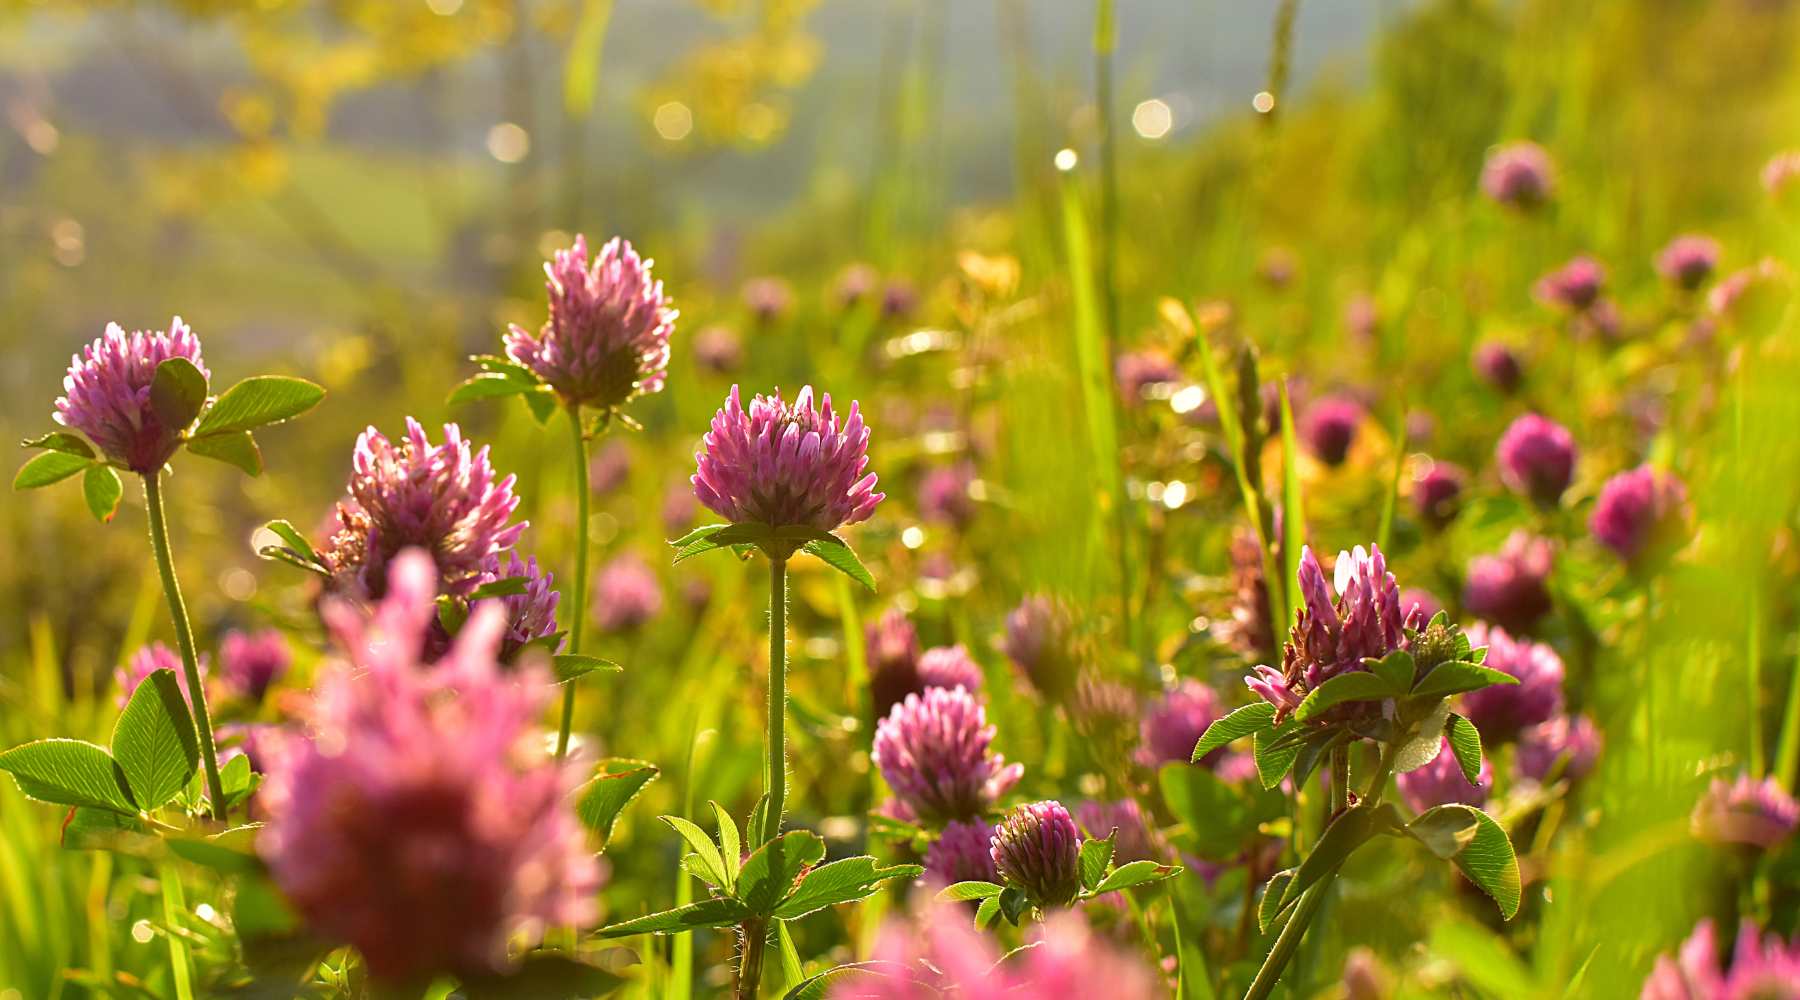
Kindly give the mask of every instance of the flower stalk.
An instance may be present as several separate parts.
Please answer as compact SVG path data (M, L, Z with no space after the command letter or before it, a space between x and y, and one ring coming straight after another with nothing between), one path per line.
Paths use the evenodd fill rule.
M764 843L773 840L779 833L785 802L785 753L786 664L785 647L786 557L770 556L769 634L769 667L766 741L766 791L767 797L766 824L761 836Z
M212 727L191 626L174 568L158 471L144 474L143 479L150 539L171 617L182 662L207 781L213 817L222 821L227 815Z
M587 601L589 540L590 475L588 445L579 404L572 404L567 407L571 427L575 469L574 477L577 501L575 570L572 586L573 603L569 632L569 653L581 654L585 620L588 613ZM565 758L571 734L575 703L575 683L564 684L561 714L555 756L559 761Z

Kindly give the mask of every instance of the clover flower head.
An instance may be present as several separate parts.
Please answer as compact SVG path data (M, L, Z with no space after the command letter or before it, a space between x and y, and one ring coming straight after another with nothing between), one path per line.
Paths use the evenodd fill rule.
M1002 645L1007 656L1037 691L1054 701L1059 701L1071 690L1079 658L1074 645L1075 638L1071 612L1067 605L1047 595L1027 596L1007 617Z
M1504 145L1494 150L1484 163L1480 183L1483 192L1493 201L1503 206L1523 210L1534 208L1549 200L1554 190L1553 169L1549 154L1540 146L1527 140Z
M1783 941L1777 934L1761 935L1755 923L1746 918L1740 925L1737 940L1727 963L1721 966L1713 922L1710 918L1701 920L1675 956L1660 955L1642 987L1639 1000L1792 1000L1800 995L1800 941Z
M1517 390L1523 378L1523 364L1519 355L1513 348L1502 342L1489 340L1477 345L1472 355L1472 366L1477 375L1485 382L1501 393L1509 395Z
M200 340L177 315L167 331L139 331L128 334L115 323L109 323L102 336L84 348L81 355L73 357L63 383L64 395L56 400L53 420L86 436L108 460L145 475L158 473L179 447L184 427L166 425L151 401L151 387L159 364L173 358L184 358L210 378L202 358Z
M558 632L556 612L560 597L554 586L554 575L540 568L534 556L521 560L516 552L508 552L504 562L496 555L491 557L482 577L483 584L509 579L523 579L524 592L493 598L504 611L506 627L503 633L499 656L502 662L512 663L525 646Z
M1534 297L1547 305L1573 313L1581 313L1595 305L1605 284L1605 270L1593 257L1577 256L1560 267L1540 278L1534 287Z
M924 861L927 879L943 885L966 881L998 882L998 876L988 849L994 828L980 818L965 820L953 820L945 824L943 829L927 850Z
M253 702L260 702L269 688L288 671L293 656L284 635L277 629L265 629L254 633L232 630L220 641L219 654L222 681L236 694Z
M651 276L652 261L640 257L631 245L618 236L605 243L590 264L585 236L577 236L572 247L557 251L545 266L549 316L537 334L513 324L503 340L510 359L533 370L566 404L613 409L640 395L658 392L663 387L670 353L669 342L678 313L664 294L662 283Z
M641 628L662 612L664 601L661 585L654 571L642 558L634 553L625 553L608 562L595 577L593 607L595 617L601 630L608 633L628 633Z
M1697 805L1691 817L1691 826L1696 837L1711 843L1744 845L1765 850L1771 849L1792 835L1800 821L1800 805L1773 776L1759 782L1742 773L1734 782L1727 783L1723 778L1715 778Z
M692 479L699 502L733 523L755 522L775 526L805 526L825 532L868 519L885 495L874 491L877 476L866 472L869 432L854 401L841 424L826 393L815 403L813 389L805 386L790 404L778 393L754 397L747 409L734 385L723 407L714 416Z
M355 946L375 980L410 982L441 972L481 975L508 966L510 943L539 941L548 927L586 926L596 919L600 869L568 800L579 774L547 757L537 722L553 693L547 677L533 668L505 672L495 658L506 624L498 605L478 606L446 655L429 668L420 659L435 612L436 565L424 551L397 553L383 597L367 618L350 602L328 598L324 616L347 661L326 670L307 713L308 735L290 733L273 742L262 798L269 818L256 844L285 897L319 937Z
M1434 529L1440 529L1446 526L1456 517L1467 482L1467 475L1461 467L1448 462L1429 461L1421 463L1413 478L1411 497L1413 505L1423 522Z
M1477 623L1467 631L1471 645L1488 647L1484 665L1518 678L1517 685L1498 684L1466 693L1462 698L1462 712L1488 740L1509 740L1524 729L1547 721L1562 712L1564 665L1551 646L1510 635L1504 628Z
M1721 251L1718 241L1710 237L1697 234L1684 234L1671 240L1657 255L1656 268L1659 274L1672 285L1683 291L1693 291L1700 287L1717 267Z
M1154 767L1173 762L1187 763L1198 740L1208 727L1224 714L1219 697L1211 687L1194 678L1186 678L1153 703L1144 715L1140 727L1140 758L1148 766ZM1207 760L1217 761L1219 754L1215 751Z
M1081 889L1079 855L1082 838L1073 819L1065 807L1052 799L1017 806L1008 812L993 834L990 851L996 868L1003 881L1024 891L1033 903L1041 907L1063 906L1072 902Z
M1326 396L1316 400L1307 408L1300 427L1302 439L1313 456L1328 466L1337 466L1343 463L1355 439L1358 428L1364 416L1364 409L1361 404L1345 396Z
M1480 556L1471 561L1465 582L1464 605L1469 613L1517 633L1528 632L1553 607L1547 584L1554 562L1554 551L1549 540L1515 530L1497 553Z
M1448 804L1461 804L1479 807L1485 802L1492 788L1492 769L1484 755L1476 784L1469 783L1445 738L1441 744L1439 754L1424 766L1397 775L1396 782L1403 797L1414 812L1422 812L1433 807Z
M191 705L192 697L189 691L183 662L175 651L160 641L154 641L141 647L123 664L115 668L114 679L119 691L115 702L123 709L140 684L157 670L167 669L174 672L183 696ZM208 676L208 660L203 654L198 663L203 684Z
M1521 776L1541 784L1558 775L1576 782L1591 773L1602 746L1602 737L1592 720L1585 715L1573 716L1564 715L1555 717L1523 731L1519 736L1515 752L1515 763Z
M919 658L917 672L921 689L940 688L947 689L961 687L973 693L980 690L983 678L981 669L965 647L960 644L946 647L934 647L925 651Z
M997 730L987 723L984 706L966 688L935 688L905 696L877 726L872 758L896 796L922 819L944 821L979 817L1016 783L1024 772L1021 765L1008 763L990 748Z
M1498 441L1496 455L1502 480L1513 491L1547 507L1555 505L1572 480L1578 452L1573 437L1566 428L1536 413L1528 413L1513 421Z
M1645 465L1614 476L1605 483L1594 506L1589 524L1594 537L1628 563L1639 563L1649 557L1665 553L1679 544L1686 532L1687 493L1681 481L1672 475Z

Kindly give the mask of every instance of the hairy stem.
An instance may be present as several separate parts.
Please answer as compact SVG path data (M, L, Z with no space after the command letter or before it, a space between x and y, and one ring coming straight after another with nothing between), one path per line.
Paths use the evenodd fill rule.
M178 649L182 659L188 695L192 708L214 817L223 820L227 814L210 717L191 626L174 567L160 485L160 472L144 474L143 478L150 538L175 632Z
M575 462L575 485L577 500L575 572L572 584L572 603L569 630L569 653L581 654L585 619L587 615L588 545L590 491L588 449L579 406L571 404L568 408ZM560 761L566 756L572 729L576 683L564 683L562 709L555 757Z
M741 926L744 950L735 991L736 1000L756 1000L760 989L763 962L767 943L767 925L761 920L752 920Z
M785 802L785 709L786 705L785 682L785 635L786 557L770 559L769 629L769 665L766 743L766 781L767 803L765 827L761 837L763 843L772 840L779 834Z

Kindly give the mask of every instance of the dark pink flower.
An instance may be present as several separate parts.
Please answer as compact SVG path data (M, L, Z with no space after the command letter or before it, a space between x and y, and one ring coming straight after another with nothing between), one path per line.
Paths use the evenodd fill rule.
M924 861L927 879L943 885L966 881L997 882L999 878L988 850L994 828L979 818L967 820L953 820L945 824L943 830L927 850Z
M512 491L514 476L499 478L489 461L487 447L474 451L455 424L444 425L445 443L434 446L418 422L408 417L406 438L395 444L371 426L357 439L348 491L352 502L338 504L340 528L328 548L327 559L340 582L372 597L380 597L388 580L388 561L405 548L420 547L434 558L444 592L463 598L474 590L491 558L514 544L527 523L508 523L519 502Z
M792 306L793 295L789 283L778 277L759 277L747 281L742 288L742 297L745 304L759 322L770 323L784 316Z
M1224 714L1219 698L1212 688L1196 679L1186 678L1151 705L1140 723L1140 757L1147 766L1155 767L1170 762L1188 763L1200 737L1210 725ZM1209 764L1217 760L1220 752L1216 751L1205 760Z
M65 395L55 400L55 421L85 435L107 459L142 474L158 473L180 445L180 435L187 427L167 426L151 404L150 389L160 363L177 356L191 361L202 374L211 377L201 357L201 342L177 315L166 332L138 331L128 335L115 323L108 324L104 333L73 358L63 383Z
M777 393L755 397L746 411L735 385L705 436L692 481L700 503L734 523L760 523L777 527L801 525L827 532L868 519L885 495L874 491L877 475L866 472L869 432L854 401L841 426L826 393L815 407L812 387L805 386L790 405Z
M703 369L716 373L731 373L741 367L744 359L741 340L736 331L725 325L715 324L704 328L693 336L692 350L696 361Z
M1742 773L1733 784L1716 777L1693 811L1691 825L1695 836L1710 843L1747 845L1764 850L1770 850L1791 836L1800 822L1800 806L1773 776L1759 782Z
M891 608L865 629L865 660L869 671L871 700L874 720L885 718L893 706L909 695L923 690L918 677L918 663L921 653L916 629L904 611L898 608Z
M1481 174L1480 185L1484 193L1495 202L1510 208L1531 209L1549 200L1554 190L1553 169L1549 155L1543 148L1532 142L1520 141L1498 147L1488 156Z
M1476 784L1469 783L1446 740L1441 741L1440 752L1430 763L1397 776L1396 781L1401 794L1415 812L1422 812L1435 806L1450 804L1462 804L1480 807L1485 801L1492 788L1492 777L1490 765L1484 755Z
M1402 589L1400 596L1400 604L1403 614L1407 619L1428 622L1440 612L1445 610L1443 603L1433 594L1423 588L1409 587Z
M1509 395L1518 389L1523 376L1523 366L1518 354L1506 344L1496 341L1484 341L1476 347L1472 356L1472 368L1482 380L1500 392Z
M1052 799L1018 806L1008 812L993 834L990 853L1002 881L1023 890L1033 903L1041 907L1064 906L1072 902L1081 889L1079 855L1082 839L1074 821L1065 807Z
M1666 553L1683 542L1686 531L1686 489L1674 476L1645 465L1613 476L1603 487L1590 517L1590 529L1596 538L1628 563L1636 564Z
M1341 673L1364 669L1365 658L1380 658L1405 645L1405 629L1423 627L1425 620L1401 611L1399 588L1377 545L1365 551L1360 545L1351 552L1340 552L1335 563L1333 583L1327 583L1324 572L1310 547L1303 548L1298 571L1299 589L1304 601L1284 650L1282 671L1260 664L1246 683L1284 715L1297 706L1306 693Z
M1659 955L1652 972L1643 985L1639 1000L1800 1000L1800 940L1785 943L1777 934L1761 936L1755 924L1747 918L1740 924L1738 938L1727 965L1721 966L1712 920L1702 919L1674 957Z
M1659 274L1672 285L1684 291L1693 291L1703 284L1716 268L1721 251L1719 243L1710 237L1696 234L1684 234L1671 240L1657 255L1656 268Z
M1555 505L1572 480L1578 451L1571 435L1566 428L1536 413L1527 413L1514 420L1500 438L1496 450L1501 479L1513 491L1547 507Z
M1088 800L1077 805L1075 815L1085 836L1091 839L1103 839L1116 832L1114 847L1114 863L1121 864L1142 860L1163 861L1166 851L1158 842L1141 808L1134 799L1122 799L1109 802Z
M983 814L1020 779L1024 770L1020 764L1006 765L1004 758L990 749L996 728L987 724L984 708L974 695L964 688L934 688L908 695L877 725L872 758L896 796L920 817L930 820L972 819Z
M948 524L960 529L965 527L975 518L976 506L970 491L975 479L974 464L964 461L952 465L935 467L926 473L921 480L918 493L919 515L926 521Z
M617 236L605 244L590 266L585 236L577 236L572 248L557 251L546 267L549 317L536 335L514 324L504 338L507 356L532 370L568 404L611 409L663 387L677 311L671 307L661 282L652 278L652 261L640 257L630 244Z
M1411 498L1421 520L1431 528L1440 529L1448 525L1458 512L1468 476L1460 467L1448 462L1424 461L1417 466L1413 480Z
M547 757L537 722L553 693L546 677L532 669L504 672L495 657L505 623L497 605L477 607L449 652L430 669L419 658L435 613L434 562L424 553L409 551L396 555L385 595L368 621L347 602L327 602L326 620L349 661L324 673L307 716L309 736L287 735L272 746L262 795L269 818L257 846L287 900L320 938L357 947L374 979L413 982L440 972L480 974L508 966L510 942L536 943L548 928L591 924L601 873L567 798L578 775Z
M1517 685L1499 684L1469 692L1462 696L1462 714L1474 723L1485 741L1507 741L1524 729L1549 720L1561 712L1563 701L1564 664L1549 645L1514 638L1503 628L1478 623L1466 631L1470 644L1488 647L1484 665L1517 678Z
M1048 596L1038 595L1025 598L1006 618L1003 646L1005 653L1036 690L1054 701L1060 701L1072 688L1079 659L1074 646L1074 633L1070 610L1066 605Z
M219 651L222 680L234 693L252 702L260 702L270 686L287 672L291 662L291 652L285 636L278 629L265 629L254 633L232 630L221 640Z
M1465 584L1464 605L1469 613L1517 633L1527 633L1554 606L1547 585L1553 566L1553 550L1548 540L1516 530L1507 540L1499 553L1476 557L1470 564Z
M974 660L965 647L960 644L946 647L936 647L926 650L919 659L917 669L918 679L921 689L962 687L973 693L980 691L983 678L981 667Z
M1577 256L1559 268L1543 276L1534 287L1534 296L1545 304L1571 312L1583 312L1595 304L1605 283L1605 273L1603 267L1591 257Z
M157 670L166 669L173 671L185 699L191 704L192 698L189 692L183 663L179 655L164 643L157 641L142 646L122 665L115 668L114 678L119 691L115 702L123 708L141 683ZM207 678L208 664L205 656L201 656L198 664L203 684Z
M1558 716L1520 733L1515 752L1515 763L1521 776L1540 783L1560 776L1576 782L1592 771L1602 746L1602 737L1590 718L1581 716Z
M1364 416L1363 405L1345 396L1325 396L1309 405L1301 421L1300 433L1309 451L1320 461L1330 466L1341 465L1346 458Z
M1219 623L1216 630L1223 639L1246 657L1252 659L1265 659L1274 655L1274 642L1271 632L1269 594L1264 574L1262 546L1255 532L1241 525L1233 532L1229 548L1231 564L1232 595L1229 620Z
M492 557L482 576L482 584L516 578L524 580L524 592L492 599L504 609L506 626L502 636L499 657L504 663L512 663L524 646L558 632L556 612L561 597L554 587L554 575L540 568L534 556L522 561L516 552L508 552L504 563L497 555ZM544 653L555 653L563 645L559 639L554 648L545 648Z

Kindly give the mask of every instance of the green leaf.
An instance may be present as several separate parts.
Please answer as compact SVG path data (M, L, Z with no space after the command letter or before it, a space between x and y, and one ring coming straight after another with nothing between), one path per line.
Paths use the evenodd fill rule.
M1433 807L1422 813L1405 827L1406 833L1422 844L1441 860L1450 860L1467 847L1477 833L1478 823L1464 808Z
M1416 665L1411 653L1402 649L1396 649L1381 659L1367 658L1363 661L1370 671L1381 677L1395 691L1404 693L1411 689L1416 675Z
M112 736L112 754L138 806L147 811L157 809L174 797L194 774L199 760L198 741L191 715L173 669L154 670L137 687L115 725Z
M1187 826L1188 845L1197 855L1210 860L1227 860L1241 854L1247 841L1255 835L1259 819L1249 798L1237 788L1206 769L1178 763L1163 765L1157 775L1163 799L1173 816Z
M508 374L496 373L482 373L474 376L459 385L448 395L447 402L450 406L476 400L540 392L539 383L524 381Z
M1275 714L1275 706L1263 701L1259 701L1240 708L1215 721L1206 729L1197 743L1191 758L1196 763L1212 752L1236 740L1272 726Z
M624 668L615 662L602 658L584 654L560 653L552 656L554 682L559 684L568 682L595 672L622 672Z
M1280 381L1280 406L1282 453L1283 506L1281 511L1283 523L1282 555L1284 562L1284 585L1287 596L1288 623L1292 625L1303 602L1298 583L1298 569L1306 534L1301 481L1299 471L1299 449L1286 378Z
M682 855L679 865L682 870L715 890L726 889L717 871L711 868L708 862L697 854L690 852Z
M978 905L974 917L974 924L977 929L986 930L995 923L1000 914L1000 898L1006 890L1002 891L993 896L982 899Z
M150 386L150 402L153 411L166 427L178 431L185 430L199 414L206 401L208 389L207 376L185 357L169 357L158 365Z
M1415 697L1442 697L1495 685L1515 685L1519 683L1517 678L1507 673L1468 662L1453 661L1440 664L1425 675L1412 692Z
M918 865L899 865L880 868L873 857L859 856L831 862L817 867L807 873L800 883L775 909L774 916L783 920L797 919L825 907L861 900L873 894L883 882L904 879L915 879L923 874L924 868Z
M1465 777L1472 785L1478 783L1482 760L1482 751L1480 735L1474 724L1460 715L1452 713L1445 730L1451 750Z
M1149 883L1163 880L1179 875L1183 867L1162 865L1146 860L1138 860L1122 865L1107 875L1092 891L1096 894L1122 890Z
M990 899L1000 895L1004 887L998 884L984 881L964 881L950 885L939 892L937 899L945 901L964 901Z
M504 973L461 978L456 994L464 1000L585 1000L615 993L628 981L616 972L561 954L538 952L525 955L516 968Z
M538 425L545 426L558 410L559 405L556 398L552 393L526 393L523 398Z
M1257 912L1258 928L1266 934L1274 925L1277 919L1287 908L1283 903L1286 888L1296 874L1293 868L1276 872L1270 877L1260 901Z
M1393 773L1398 774L1409 772L1432 762L1441 753L1444 743L1443 737L1449 714L1450 705L1448 698L1438 698L1418 719L1416 727L1410 731L1410 735L1393 754ZM1411 699L1412 706L1416 709L1419 703L1417 699Z
M1293 780L1298 787L1307 781L1333 748L1353 738L1353 732L1342 726L1333 726L1312 733L1300 743L1292 771Z
M282 376L253 376L237 383L220 395L191 434L195 438L245 431L293 418L313 408L324 398L325 390L320 386L304 379Z
M696 929L734 925L752 913L743 902L731 897L714 897L673 909L640 917L610 925L597 932L597 936L604 938L620 937L646 933L653 934L679 933Z
M727 809L715 801L709 802L715 816L721 855L731 884L735 884L740 869L742 849L739 831L732 816Z
M870 592L877 590L875 580L848 544L835 536L828 535L824 538L816 538L803 544L802 550L817 557L833 568L861 584Z
M743 544L759 544L773 538L773 530L769 526L755 523L706 526L687 535L678 546L674 561L678 563L699 554L717 549Z
M1382 675L1369 671L1352 670L1332 677L1308 693L1294 714L1295 720L1304 722L1315 718L1339 704L1391 698L1404 693L1404 689L1396 690Z
M781 975L780 988L784 990L791 984L797 984L804 980L804 973L799 955L786 924L780 921L775 921L775 929L781 966Z
M481 585L468 596L470 601L522 595L528 592L529 579L523 575L498 579Z
M20 441L21 447L44 449L68 454L87 459L97 459L96 453L85 439L74 433L63 431L49 432L37 438Z
M599 837L603 849L621 812L659 772L657 767L646 762L620 758L603 760L597 767L596 775L576 790L576 812L583 825Z
M149 829L137 818L106 809L80 806L73 808L62 826L61 844L67 850L110 850L122 835L146 835Z
M1356 806L1338 815L1326 829L1283 890L1280 906L1284 907L1298 899L1307 889L1341 865L1354 851L1378 832L1399 827L1398 815L1391 804L1384 804L1376 807Z
M879 960L841 965L806 979L784 994L782 1000L825 1000L835 986L861 977L875 974L884 969L903 974L906 968L894 963Z
M658 818L676 831L694 852L698 859L704 874L697 873L707 882L730 891L735 882L728 874L718 848L707 834L697 825L680 816L666 815Z
M1082 843L1079 856L1079 869L1081 883L1084 889L1092 890L1105 876L1112 863L1117 828L1114 828L1105 838L1089 838Z
M221 784L227 808L233 808L253 794L261 782L262 776L254 773L247 755L240 753L221 765Z
M305 535L286 520L277 519L267 522L262 529L277 537L284 545L264 544L257 549L257 553L261 558L286 562L313 572L325 572L324 562Z
M88 467L83 479L83 492L88 508L95 518L103 523L109 522L115 514L124 490L118 475L110 466L94 464Z
M1430 949L1433 954L1442 956L1455 966L1460 977L1481 991L1480 995L1495 997L1527 997L1548 995L1542 983L1538 982L1530 967L1513 954L1513 947L1505 938L1476 923L1455 916L1446 916L1435 919L1431 926ZM1582 992L1572 995L1591 996L1596 994Z
M0 753L0 770L10 771L24 794L39 801L76 806L88 806L133 815L139 812L129 793L125 776L105 749L88 742L71 739L53 738L27 743Z
M1018 886L1008 885L996 899L1000 914L1005 917L1010 924L1017 926L1022 918L1034 905L1025 891Z
M92 460L60 451L47 451L32 457L19 470L13 482L13 489L17 491L41 488L79 473L93 464Z
M214 835L203 835L192 833L170 834L163 838L170 852L186 861L226 874L263 874L267 869L255 848L255 839L260 829L260 823L232 828Z
M1453 857L1457 867L1478 887L1494 900L1504 918L1510 920L1517 914L1521 899L1522 884L1514 849L1504 829L1483 811L1467 805L1445 805L1426 812L1414 823L1419 823L1432 815L1434 823L1443 822L1436 817L1450 811L1462 812L1475 824L1474 831L1467 844Z
M1253 757L1261 783L1265 789L1272 789L1279 785L1291 768L1299 754L1301 748L1298 742L1283 742L1283 737L1295 734L1304 727L1296 720L1290 720L1277 728L1258 732L1253 735Z
M222 462L234 466L253 478L263 472L263 464L258 445L248 430L215 433L208 436L191 438L187 444L187 449L190 453Z
M778 903L790 893L799 874L803 869L816 864L825 856L825 844L817 835L805 830L795 830L787 833L761 846L746 859L741 867L737 884L737 896L755 916L773 914Z

